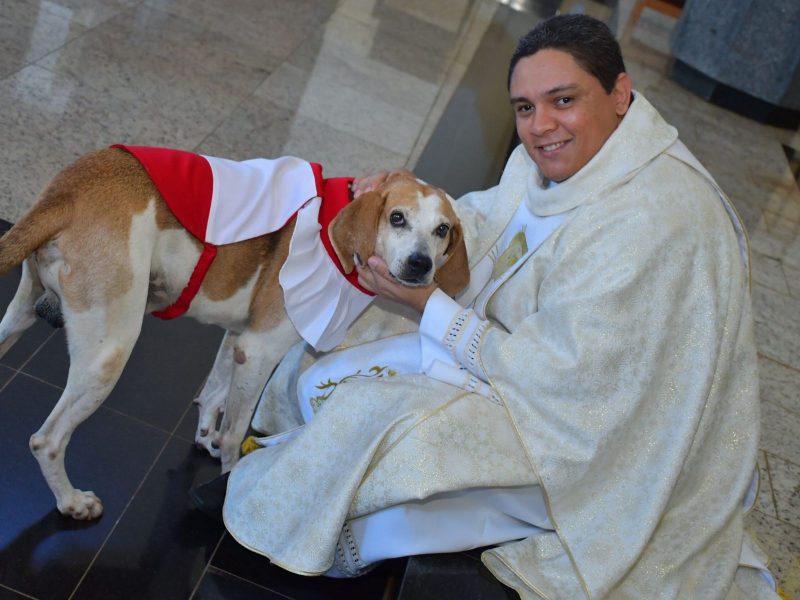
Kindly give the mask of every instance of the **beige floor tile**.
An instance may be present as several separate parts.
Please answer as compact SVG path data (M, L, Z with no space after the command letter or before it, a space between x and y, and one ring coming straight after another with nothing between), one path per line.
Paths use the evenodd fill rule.
M142 55L150 61L150 67L158 59L185 66L189 72L215 79L226 85L251 91L282 61L282 57L271 54L262 44L252 44L217 30L207 28L190 19L167 12L145 4L112 19L92 31L91 35L100 35L112 40L120 55Z
M758 455L758 464L760 480L758 494L753 508L773 517L777 517L777 513L773 496L772 485L768 466L766 453L760 451Z
M68 41L82 34L87 28L77 20L69 9L62 7L58 10L59 5L51 3L13 2L9 0L0 0L0 77L6 76L44 56L48 53L62 46Z
M768 567L776 577L783 592L791 599L800 598L800 529L792 525L785 523L758 511L752 511L745 519L746 526L756 539L759 544L772 559Z
M289 154L322 163L325 176L354 176L403 165L404 156L370 143L312 119L297 115L292 111L259 98L251 98L235 110L203 143L197 150L205 154L226 157L240 160L259 156L271 157Z
M135 36L125 40L125 35L110 25L82 36L36 63L56 73L65 73L81 79L100 93L153 106L171 106L189 113L195 112L194 118L202 118L209 110L241 99L244 94L253 90L256 86L234 73L222 78L211 77L197 64L186 56L172 58L149 52L146 48L139 48Z
M148 144L191 149L210 133L216 123L199 122L185 116L181 118L166 107L147 105L102 93L68 73L56 73L34 65L26 68L0 81L0 127L4 142L0 147L0 217L14 222L32 202L47 182L61 169L84 153L116 143Z
M94 27L133 6L137 4L142 0L58 0L58 2L36 2L42 9L60 15L67 13L71 19L88 28Z
M782 264L780 260L771 257L765 256L757 252L751 252L752 266L752 274L753 282L783 294L789 295L789 290Z
M785 275L790 295L796 299L800 299L800 269L791 267L785 264L782 265Z
M800 465L788 461L776 456L769 455L767 459L777 513L777 519L800 528Z
M761 439L760 446L765 451L800 465L800 437L798 433L800 429L800 416L788 411L779 405L771 402L762 402L761 409Z
M800 371L786 366L762 356L759 360L760 394L762 400L774 403L794 414L800 416Z
M316 30L324 24L336 8L337 0L275 0L268 2L261 0L230 0L223 2L216 0L145 0L145 4L184 18L197 24L208 34L222 34L277 58L280 62L284 60L311 38Z
M800 370L800 301L757 284L753 288L752 293L757 347L761 353L785 365Z
M378 60L371 54L377 32L375 28L353 19L337 14L305 44L287 60L288 64L300 68L309 73L308 79L319 77L335 84L334 91L340 87L350 87L365 95L364 103L373 98L415 114L426 114L438 90L438 85L425 80L413 74ZM419 53L415 60L426 61L426 52L421 48L416 48Z
M432 11L426 9L424 13L419 12L419 0L409 2L393 0L377 3L360 0L347 0L342 5L338 14L354 17L372 29L370 52L370 57L386 65L406 72L429 82L438 83L455 54L465 26L469 24L471 11L478 0L430 0L424 4L434 7Z

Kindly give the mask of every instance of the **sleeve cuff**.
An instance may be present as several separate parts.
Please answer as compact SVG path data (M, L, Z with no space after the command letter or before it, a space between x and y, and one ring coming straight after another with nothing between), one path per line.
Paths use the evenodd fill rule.
M438 289L428 299L420 324L420 338L423 369L430 369L436 360L466 369L485 383L487 379L478 359L481 339L490 322L480 319L472 309L466 309Z
M425 337L442 342L446 337L450 324L457 315L463 308L460 304L448 296L444 292L437 288L430 297L427 302L420 323L420 333Z

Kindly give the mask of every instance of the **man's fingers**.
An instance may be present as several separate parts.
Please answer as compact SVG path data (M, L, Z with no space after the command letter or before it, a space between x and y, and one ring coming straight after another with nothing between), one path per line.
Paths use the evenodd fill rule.
M389 278L389 272L388 267L384 260L377 256L371 256L367 262L368 267L376 274L384 278Z
M376 189L385 181L389 174L389 171L382 171L375 174L354 179L351 186L355 198L362 194Z

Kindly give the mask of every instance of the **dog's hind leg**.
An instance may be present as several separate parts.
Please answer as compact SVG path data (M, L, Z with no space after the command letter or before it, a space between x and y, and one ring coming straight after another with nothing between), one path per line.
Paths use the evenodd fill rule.
M68 478L64 463L66 447L75 428L97 410L112 390L122 372L140 332L146 294L140 293L141 298L134 302L129 298L118 299L108 305L77 312L70 309L67 303L63 304L70 358L70 365L66 386L59 400L42 426L30 439L30 447L55 498L59 512L80 520L94 519L102 513L102 503L93 492L75 489Z
M3 318L0 322L0 357L4 356L19 338L35 321L36 314L35 309L36 300L45 292L31 259L29 258L23 262L20 282L14 297L9 305Z
M221 343L214 364L200 393L194 401L199 407L198 425L195 436L195 444L199 447L205 448L211 456L219 458L220 454L219 447L214 445L217 434L217 424L220 414L224 413L226 400L229 394L234 367L234 348L239 336L228 329Z

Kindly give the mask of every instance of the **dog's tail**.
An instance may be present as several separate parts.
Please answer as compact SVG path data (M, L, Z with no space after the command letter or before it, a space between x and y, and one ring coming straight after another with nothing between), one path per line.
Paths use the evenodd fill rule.
M45 243L57 235L70 222L73 206L72 195L70 190L57 185L57 177L44 191L38 200L0 240L0 274L5 273L22 263L24 259Z

